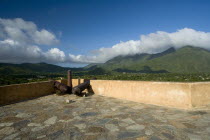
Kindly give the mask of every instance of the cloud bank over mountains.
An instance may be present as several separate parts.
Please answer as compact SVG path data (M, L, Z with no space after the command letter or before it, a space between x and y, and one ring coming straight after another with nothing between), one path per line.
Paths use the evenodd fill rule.
M208 32L197 31L193 29L187 28L181 29L171 33L160 31L146 35L141 35L139 40L130 40L125 42L121 42L109 48L101 48L97 50L94 50L94 53L87 55L82 55L66 54L58 48L51 48L47 51L41 50L42 46L57 45L59 42L55 34L45 29L40 29L32 22L26 21L20 18L12 19L4 19L0 18L0 62L14 63L31 62L37 62L60 63L101 63L105 62L110 59L119 55L131 55L144 53L148 53L153 54L161 52L171 47L173 47L177 49L187 45L198 46L210 50L210 33Z
M170 48L171 47L173 47L177 49L187 45L197 46L210 50L210 33L203 32L188 28L184 28L179 30L175 32L170 33L162 31L157 31L156 33L152 33L147 35L141 35L139 40L130 40L125 42L121 42L109 48L99 48L101 49L94 51L96 52L94 56L87 56L81 55L73 56L75 55L70 55L71 59L74 59L74 61L79 62L96 62L94 63L100 62L98 63L104 62L116 56L121 55L131 55L145 53L153 54L162 52Z

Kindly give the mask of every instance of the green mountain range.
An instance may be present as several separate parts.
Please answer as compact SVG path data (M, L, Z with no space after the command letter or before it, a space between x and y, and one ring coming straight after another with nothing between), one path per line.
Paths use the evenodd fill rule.
M70 69L75 72L79 73L84 72L89 75L98 75L108 73L121 73L125 72L130 73L210 73L210 52L207 50L198 47L186 46L176 50L172 47L165 51L160 53L154 54L141 54L122 56L118 56L102 64L91 64L83 68L67 68L45 63L35 63L37 64L28 63L18 64L0 63L0 74L17 74L52 73L61 73L66 74L66 71Z
M140 54L124 56L118 56L102 64L92 64L85 67L88 70L92 70L96 69L101 70L119 72L140 73L168 73L166 72L173 73L209 73L210 71L210 52L207 50L198 47L186 46L176 50L173 47L161 53L155 54Z
M61 67L56 65L44 63L28 63L16 64L4 63L0 63L0 74L25 74L46 73L65 73L70 69L73 71L81 71L82 69L83 68L69 68Z

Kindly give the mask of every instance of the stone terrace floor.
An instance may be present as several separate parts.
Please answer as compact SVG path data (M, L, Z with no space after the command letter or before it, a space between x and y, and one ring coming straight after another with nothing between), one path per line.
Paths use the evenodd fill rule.
M54 95L47 96L23 102L0 107L0 139L13 139L17 140L32 139L61 139L84 140L82 139L92 140L96 139L101 140L129 139L146 140L161 140L170 139L185 140L189 139L191 140L210 139L210 110L196 111L190 111L175 109L143 104L134 102L96 95L85 97L79 97L72 95L59 96ZM70 103L66 104L66 99L70 99Z

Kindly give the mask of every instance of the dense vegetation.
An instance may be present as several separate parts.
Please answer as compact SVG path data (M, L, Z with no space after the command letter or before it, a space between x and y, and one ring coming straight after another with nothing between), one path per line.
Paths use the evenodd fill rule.
M53 74L60 73L65 74L68 69L69 71L69 68L62 67L55 65L44 63L28 63L16 64L4 63L0 63L0 74L3 75L3 74L10 75L18 74L19 75L27 74L29 75L38 74L36 75L43 74ZM82 68L71 68L71 70L76 72L78 71L82 71Z
M132 74L126 73L128 74L120 74L100 75L79 75L75 74L73 78L89 79L93 79L110 80L131 80L150 81L165 81L182 82L186 82L205 81L210 81L210 74L206 74L202 73L198 74L174 74L170 73L150 74ZM0 84L1 86L4 85L16 84L41 81L46 81L52 79L57 80L55 79L67 78L67 76L63 74L49 74L47 75L5 75L1 75L0 80Z
M65 75L61 74L44 74L40 75L30 74L24 74L22 75L0 75L0 86L5 85L15 84L26 83L32 82L45 81L52 79L59 79L63 77L65 77Z
M205 73L197 74L179 74L165 73L161 73L159 74L124 74L106 75L91 75L93 76L89 75L80 77L78 78L90 79L94 79L94 78L106 80L132 80L149 81L168 81L181 82L185 82L202 81L210 81L210 74L203 74Z
M32 82L45 81L52 79L57 79L66 78L67 70L71 69L72 70L74 75L81 76L87 73L85 70L84 72L82 68L68 68L62 67L55 65L44 63L39 63L31 64L33 63L14 64L4 63L0 63L0 86L5 85L16 84Z

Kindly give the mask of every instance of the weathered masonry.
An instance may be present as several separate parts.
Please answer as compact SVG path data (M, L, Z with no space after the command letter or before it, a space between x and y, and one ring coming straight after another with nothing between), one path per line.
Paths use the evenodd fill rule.
M107 80L90 80L90 82L92 89L95 94L122 99L143 103L148 104L152 104L162 106L172 107L184 109L188 109L199 108L210 104L210 82L194 82L190 83L180 82L156 82L134 81ZM37 97L45 95L52 94L54 90L52 82L39 82L37 83L32 83L15 85L3 86L0 87L0 105L7 104L19 101ZM72 85L75 86L84 81L83 79L72 79ZM60 80L61 83L67 84L67 80Z

